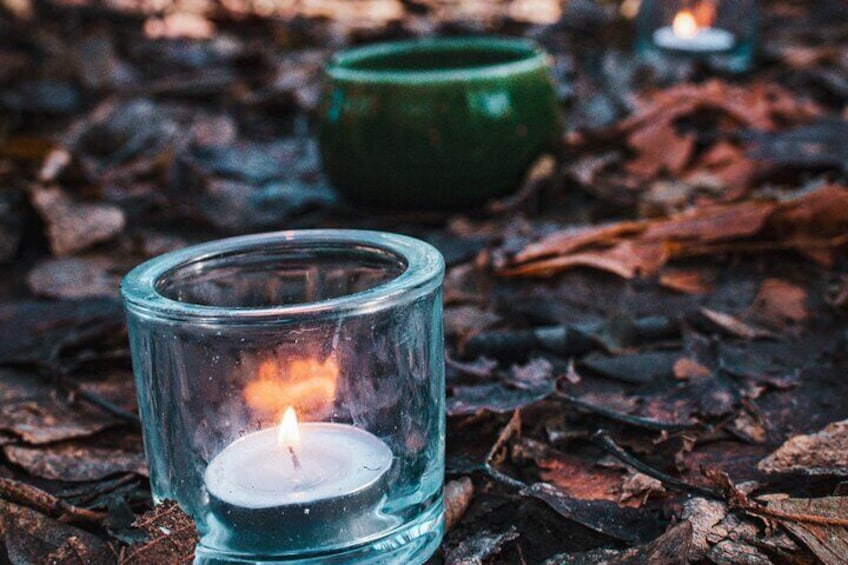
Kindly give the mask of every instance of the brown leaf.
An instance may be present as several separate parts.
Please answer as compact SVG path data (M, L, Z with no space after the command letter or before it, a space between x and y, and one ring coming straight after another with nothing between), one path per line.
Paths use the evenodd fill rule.
M554 486L565 495L581 500L604 500L618 502L621 494L622 474L620 469L600 466L593 460L550 448L545 444L525 437L513 446L512 457L519 465L529 460L538 470L540 480Z
M31 444L42 444L88 436L118 424L117 420L100 410L84 404L71 405L59 398L54 388L47 385L37 376L0 368L0 430L13 433L22 440Z
M77 203L58 188L34 188L31 193L31 202L47 224L47 234L51 251L56 255L61 256L74 253L87 248L97 243L111 239L123 231L126 222L123 211L112 204Z
M754 301L753 308L758 317L764 321L780 326L790 323L800 323L807 319L808 313L806 306L807 292L804 288L780 279L771 278L763 282Z
M844 565L848 556L848 528L842 527L798 522L790 520L782 520L778 518L779 522L816 555L824 565ZM788 514L822 516L834 518L848 519L848 497L825 497L814 499L786 499L769 501L767 508Z
M776 203L767 201L754 200L728 205L710 205L693 208L665 220L651 223L639 238L645 241L673 241L683 245L687 242L707 243L717 241L724 241L750 237L758 233L764 226L772 213L777 207Z
M799 473L807 475L825 475L848 476L848 420L832 423L817 433L806 435L797 435L789 439L774 452L760 462L757 466L761 471L768 473Z
M618 501L621 505L629 501L633 503L628 505L639 507L643 505L652 496L664 494L666 490L661 482L657 479L639 472L633 472L625 478L621 486L621 492Z
M712 371L699 363L694 359L690 357L684 357L675 361L673 369L674 375L676 379L685 380L703 378L712 376Z
M612 273L625 278L632 278L638 275L644 276L655 274L665 263L669 257L669 253L664 245L655 243L642 244L629 241L623 241L608 249L596 251L588 251L545 259L524 264L502 270L501 274L509 276L549 276L557 272L577 267L588 267Z
M83 442L71 441L37 447L29 447L9 445L3 447L3 452L9 461L23 468L32 475L48 479L72 482L91 481L102 479L111 475L128 472L146 476L147 470L139 438L135 437L124 446L119 448L109 448L92 446L90 441Z
M671 122L666 120L651 123L633 133L629 138L629 144L638 154L637 158L628 162L626 168L630 173L644 178L652 178L662 171L678 175L688 164L695 148L696 138L693 134L679 135Z
M544 502L560 515L592 530L622 541L637 541L640 537L640 524L644 524L642 515L637 509L621 507L614 502L601 500L580 500L567 495L552 485L545 483L536 483L521 491L522 495L538 499Z
M712 285L707 282L701 273L694 271L667 270L661 273L658 280L661 286L686 294L706 294L712 291Z
M521 263L545 257L557 255L564 255L591 246L610 246L617 242L622 236L634 235L644 230L646 224L642 222L618 222L620 223L607 224L596 226L586 226L578 228L570 228L556 232L536 243L529 244L514 257L515 262Z

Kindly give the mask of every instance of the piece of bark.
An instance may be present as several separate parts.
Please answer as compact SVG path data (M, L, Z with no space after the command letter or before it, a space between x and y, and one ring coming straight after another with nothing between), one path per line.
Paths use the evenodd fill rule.
M697 497L685 502L681 518L692 525L692 536L688 554L688 558L693 562L699 562L706 556L712 546L707 539L714 527L727 517L728 509L724 502Z
M59 257L80 251L98 243L112 239L123 231L126 223L125 215L119 207L109 204L76 202L57 187L33 188L30 194L31 202L46 223L48 241L51 251Z
M757 468L767 473L795 473L807 475L817 475L848 476L848 420L832 423L817 433L806 435L797 435L789 439L774 452L758 463Z

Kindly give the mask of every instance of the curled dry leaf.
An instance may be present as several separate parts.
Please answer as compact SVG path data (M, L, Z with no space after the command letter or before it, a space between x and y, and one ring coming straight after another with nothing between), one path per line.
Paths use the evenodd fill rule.
M516 253L512 261L498 272L507 276L547 276L575 267L588 267L610 272L625 278L655 275L669 260L737 251L758 251L793 249L824 265L833 264L835 249L848 244L848 188L836 185L823 187L786 202L755 200L729 204L715 204L697 207L666 218L624 222L575 229L571 228L556 232Z

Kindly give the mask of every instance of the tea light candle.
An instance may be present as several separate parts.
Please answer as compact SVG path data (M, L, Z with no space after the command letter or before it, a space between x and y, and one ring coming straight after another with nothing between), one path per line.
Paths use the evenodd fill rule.
M670 50L697 53L712 53L726 51L732 49L736 41L735 35L727 30L711 27L699 27L694 15L686 9L676 15L672 25L659 28L653 34L653 41L656 46Z
M291 407L286 412L280 426L252 433L233 442L212 459L205 472L204 479L213 516L228 532L227 545L251 551L306 547L337 538L350 537L374 519L383 496L384 479L392 463L393 453L384 442L369 432L349 425L333 423L298 423Z

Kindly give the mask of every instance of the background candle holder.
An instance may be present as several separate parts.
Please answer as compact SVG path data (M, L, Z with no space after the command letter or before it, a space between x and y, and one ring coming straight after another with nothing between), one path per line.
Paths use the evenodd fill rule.
M649 60L660 58L689 58L706 60L713 68L733 73L744 72L750 69L755 53L759 21L758 0L642 0L637 21L637 37L636 48L640 55Z
M174 499L195 518L201 538L195 563L303 563L422 562L437 548L443 533L444 403L444 359L441 311L444 262L438 251L426 243L400 235L355 230L306 230L239 237L203 244L160 256L132 270L122 284L152 489L155 500Z

